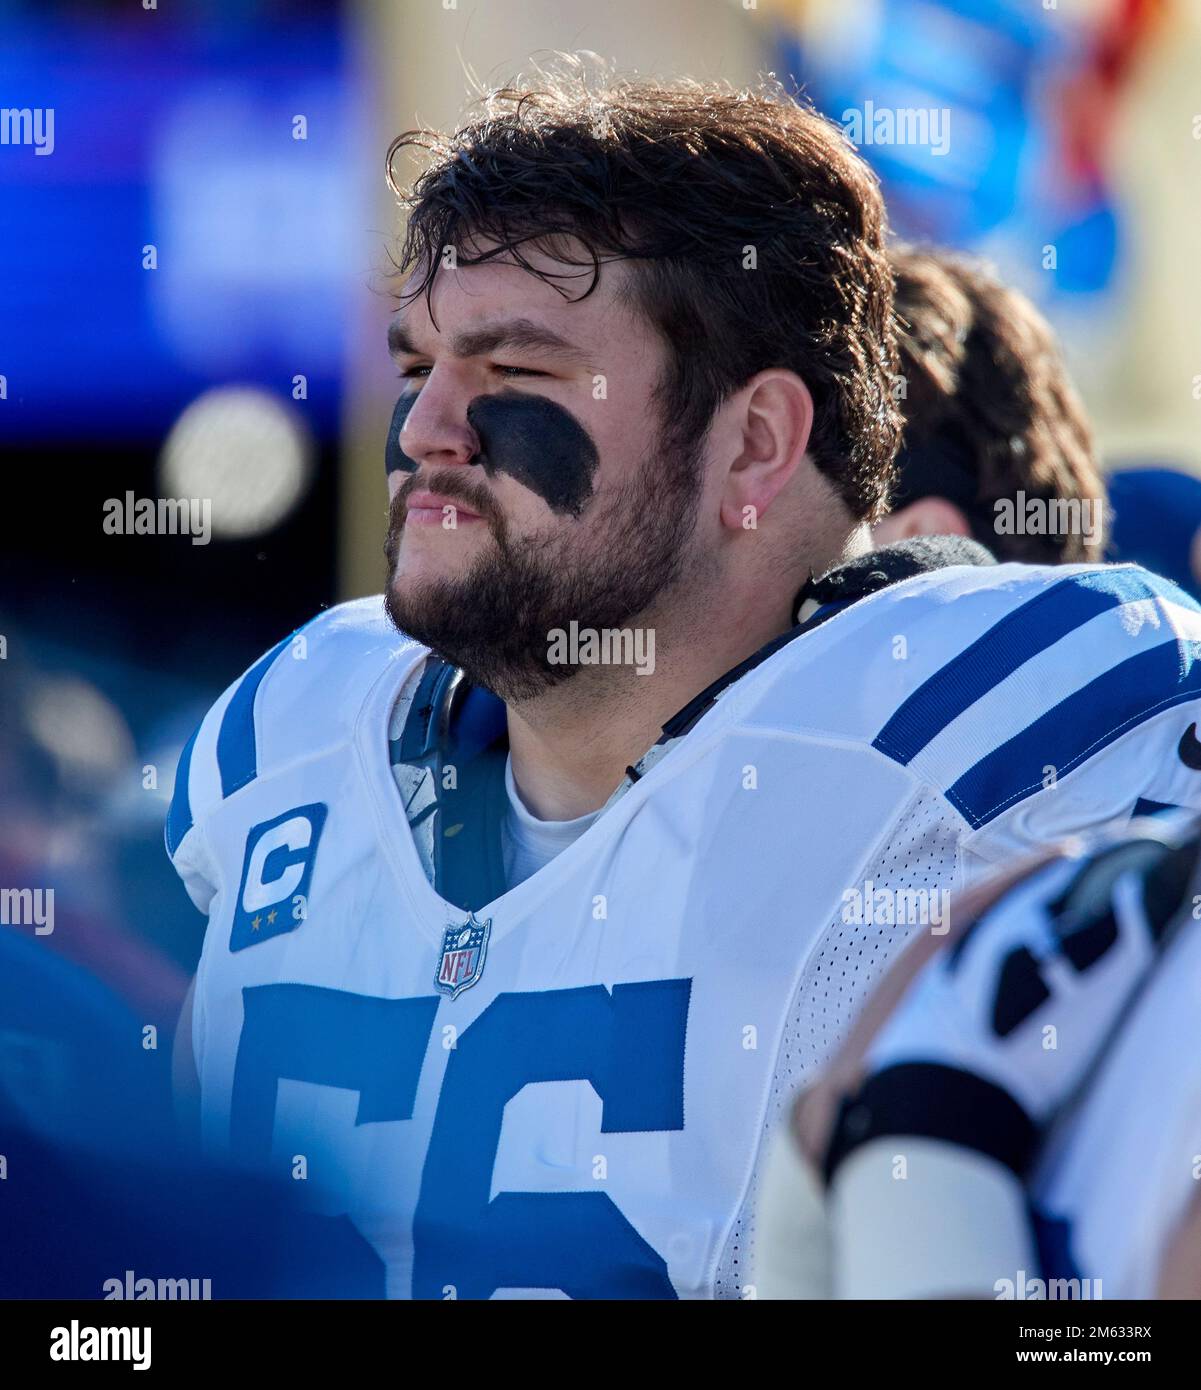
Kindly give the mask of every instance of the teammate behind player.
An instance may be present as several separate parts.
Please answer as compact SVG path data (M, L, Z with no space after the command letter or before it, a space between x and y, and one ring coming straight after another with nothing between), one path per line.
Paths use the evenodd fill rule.
M587 84L572 75L498 93L454 136L408 136L429 153L410 199L401 301L389 340L403 382L384 450L391 502L387 598L336 607L267 654L214 705L183 757L166 833L174 864L209 923L182 1049L195 1051L206 1141L279 1173L302 1159L328 1210L347 1213L387 1260L390 1293L437 1298L560 1292L577 1297L740 1297L751 1283L751 1205L762 1140L792 1093L839 1039L876 971L983 866L1080 826L1128 815L1138 797L1201 803L1196 774L1167 766L1201 670L1184 660L1201 614L1169 585L1137 569L997 567L973 541L929 538L868 554L900 431L890 392L896 366L883 210L875 180L835 126L778 94L687 82Z
M1000 283L979 264L947 251L898 245L890 252L895 272L905 429L891 511L873 530L877 545L926 533L972 535L1002 560L1049 564L1099 560L1102 551L1105 489L1096 466L1091 428L1050 326L1023 294Z
M1195 917L1201 883L1201 824L1179 815L1138 821L1129 833L1039 865L1019 865L961 902L951 933L914 942L889 971L824 1075L796 1101L789 1133L774 1153L764 1196L761 1290L764 1296L1063 1298L1201 1297L1201 1266L1195 1248L1201 1204L1195 1195L1201 1148L1201 1013L1201 930Z

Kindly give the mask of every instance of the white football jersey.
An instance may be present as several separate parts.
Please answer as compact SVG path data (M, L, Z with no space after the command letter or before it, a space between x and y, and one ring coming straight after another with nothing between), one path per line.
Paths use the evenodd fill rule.
M1007 567L944 568L882 588L803 630L731 684L568 848L525 881L468 914L433 888L388 759L392 710L429 655L391 630L377 597L328 611L269 653L215 703L182 756L166 837L174 864L209 924L198 971L192 1028L206 1142L218 1152L309 1182L327 1211L347 1213L384 1259L391 1296L752 1297L750 1209L764 1131L841 1036L872 980L911 931L945 926L945 900L979 869L1030 845L1129 815L1138 799L1201 806L1201 775L1176 749L1196 713L1201 612L1174 587L1134 567Z

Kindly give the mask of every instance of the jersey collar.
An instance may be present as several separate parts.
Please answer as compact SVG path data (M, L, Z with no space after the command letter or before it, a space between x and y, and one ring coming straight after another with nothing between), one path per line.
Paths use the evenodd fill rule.
M440 891L454 901L488 902L502 891L498 835L507 740L505 706L498 696L468 683L462 672L431 653L400 737L391 743L391 762L425 767L432 776L440 820L454 811L455 823L479 832L486 844L475 833L461 834L467 862L489 870L466 887L462 854L436 859L435 877ZM963 536L920 537L887 546L848 562L806 582L794 601L795 625L729 670L699 693L663 725L659 740L632 766L601 812L609 808L695 726L727 689L789 643L841 613L862 598L920 574L955 565L992 565L997 561L982 545ZM453 798L442 793L442 768L455 763L462 779Z

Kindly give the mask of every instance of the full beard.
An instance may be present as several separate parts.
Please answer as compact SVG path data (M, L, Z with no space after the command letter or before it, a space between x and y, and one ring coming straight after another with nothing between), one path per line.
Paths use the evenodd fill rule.
M436 471L422 485L476 510L488 526L493 544L458 577L424 581L400 588L395 581L408 495L416 488L416 478L400 489L392 504L385 553L390 565L385 607L394 626L463 670L469 680L511 703L532 699L578 675L580 665L550 663L551 631L568 629L570 622L599 631L627 627L658 604L685 573L701 481L700 441L667 441L647 456L653 463L605 501L588 527L526 538L512 538L489 493L458 469Z

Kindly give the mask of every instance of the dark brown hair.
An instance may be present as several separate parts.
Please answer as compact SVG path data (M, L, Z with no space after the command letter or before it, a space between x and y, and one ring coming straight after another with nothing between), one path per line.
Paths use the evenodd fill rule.
M1045 564L1099 560L1102 540L1071 532L1048 535L997 535L994 503L1023 491L1027 499L1104 500L1105 490L1097 468L1089 419L1071 381L1053 330L1027 297L1001 283L977 262L938 249L893 247L902 370L906 382L904 450L901 457L897 505L937 492L960 503L978 538L1002 559ZM975 495L964 502L936 486L936 469L923 467L919 484L914 460L945 459L948 478L959 468L965 473Z
M395 139L388 153L389 180L410 214L397 268L415 274L404 295L429 293L445 247L454 247L459 266L503 257L527 266L521 248L536 244L573 268L564 274L532 271L567 295L562 283L578 278L590 294L607 259L631 259L633 298L666 343L670 365L656 389L656 401L674 438L700 440L719 404L761 369L793 369L806 383L817 407L809 454L857 518L875 519L885 503L901 422L890 391L897 368L890 271L884 247L885 214L876 179L837 127L772 84L742 91L698 81L644 82L606 76L599 89L570 61L559 72L542 72L536 84L507 87L481 97L478 114L452 136L413 130ZM430 160L407 194L401 192L392 169L398 152L416 147Z

